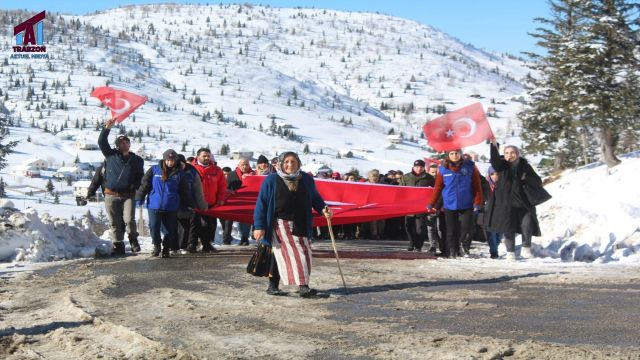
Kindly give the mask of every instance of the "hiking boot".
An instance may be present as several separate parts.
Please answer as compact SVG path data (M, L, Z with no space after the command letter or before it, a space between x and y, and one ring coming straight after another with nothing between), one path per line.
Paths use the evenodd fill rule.
M141 251L141 248L137 239L130 239L129 241L132 253L137 253Z
M151 254L152 257L158 257L160 254L161 250L159 246L155 246L154 244L154 248Z
M431 254L435 255L437 251L437 249L435 248L430 248L428 251L429 254Z
M242 239L239 245L240 246L248 246L249 244L249 240L247 239L243 240Z
M268 295L279 296L284 296L287 294L286 293L280 290L279 287L278 283L276 283L271 280L270 280L268 289L266 291Z
M115 256L120 255L125 255L125 245L123 241L117 241L113 243L112 254L113 255Z
M415 248L411 246L407 248L407 251L411 252L414 251Z
M191 246L187 247L186 251L188 252L186 253L196 253L197 251L195 246Z
M300 285L299 288L299 293L300 297L307 298L317 295L317 290L315 289L309 288L309 286L307 285Z
M169 258L170 256L170 251L167 249L163 249L162 252L161 257L164 258Z

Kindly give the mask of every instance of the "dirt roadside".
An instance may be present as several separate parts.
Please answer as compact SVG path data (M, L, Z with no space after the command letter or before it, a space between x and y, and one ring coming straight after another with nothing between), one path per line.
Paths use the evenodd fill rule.
M530 262L511 264L501 261L473 259L453 260L343 260L342 265L350 291L348 295L342 290L334 259L315 259L311 284L331 296L318 299L300 299L292 290L289 297L273 297L265 294L266 280L245 274L246 256L209 256L176 258L164 260L141 255L122 259L90 260L65 264L1 279L0 302L0 357L11 359L131 358L226 359L423 359L427 358L450 359L583 359L640 359L640 307L637 300L640 293L640 270L627 266Z

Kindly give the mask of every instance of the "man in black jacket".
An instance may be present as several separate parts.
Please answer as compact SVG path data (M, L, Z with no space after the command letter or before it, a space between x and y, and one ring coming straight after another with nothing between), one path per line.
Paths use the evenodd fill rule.
M107 121L99 136L98 143L105 158L104 189L105 199L105 205L111 226L114 254L125 254L123 223L125 223L132 252L141 251L137 240L138 234L136 230L135 215L135 193L139 186L144 173L144 162L142 158L130 151L130 141L125 135L120 135L116 138L114 150L108 143L108 136L115 120L111 119Z
M427 237L427 213L411 215L405 217L405 225L409 244L408 251L421 251L425 240ZM429 187L433 187L435 183L435 178L425 171L425 162L420 159L413 162L412 171L403 176L400 181L400 186ZM435 253L437 245L437 240L431 238L429 251Z

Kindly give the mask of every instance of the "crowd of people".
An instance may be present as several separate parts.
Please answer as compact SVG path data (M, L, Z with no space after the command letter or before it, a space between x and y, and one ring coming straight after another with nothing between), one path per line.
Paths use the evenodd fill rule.
M472 239L488 243L491 258L499 258L498 245L504 239L507 259L515 260L515 235L522 234L522 257L531 257L531 236L540 236L535 207L527 199L526 187L543 187L540 178L515 146L506 146L502 157L499 152L498 145L494 140L490 143L491 165L485 177L481 174L471 157L459 149L446 152L444 158L427 164L421 159L414 161L410 172L391 170L383 174L377 169L370 170L365 177L356 172L343 174L331 171L320 171L316 174L299 175L301 164L296 154L290 152L298 166L294 171L305 186L316 189L303 179L315 178L405 186L430 187L434 189L424 213L366 223L341 225L334 228L338 239L386 239L407 240L407 251L424 251L450 258L470 255ZM104 165L95 172L90 193L102 186L113 238L113 254L125 254L124 234L127 233L132 252L140 251L135 219L135 207L147 207L154 256L170 257L171 254L216 251L213 245L218 219L196 212L224 204L226 195L238 190L247 176L262 175L287 179L282 156L269 160L263 154L258 157L256 168L252 169L249 159L241 158L235 169L218 167L213 155L208 148L200 148L194 157L186 157L171 149L164 151L162 160L144 172L142 159L130 151L130 140L122 134L116 138L115 149L110 146L107 139L114 122L109 120L100 135L98 143L105 157ZM274 221L287 220L280 228L291 222L290 233L308 240L315 238L328 238L327 227L311 228L302 232L303 220L294 218L295 212L282 218L268 217L267 225L254 215L254 224L238 223L241 246L249 245L249 240L272 239L271 228L275 225ZM220 219L224 244L231 244L234 221ZM296 198L284 201L290 206L311 211L311 204L296 204ZM282 204L265 204L267 213ZM277 283L273 283L273 293L278 293ZM283 185L277 181L269 186ZM255 209L262 209L259 201ZM304 243L300 251L305 252Z

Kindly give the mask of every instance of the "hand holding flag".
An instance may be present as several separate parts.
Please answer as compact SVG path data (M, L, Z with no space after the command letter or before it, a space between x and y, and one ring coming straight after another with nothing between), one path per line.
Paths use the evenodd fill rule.
M106 106L111 110L112 119L117 123L121 122L138 108L146 102L147 98L127 91L115 89L107 86L103 86L95 89L90 95L97 98Z

